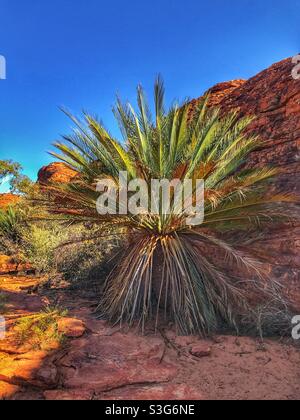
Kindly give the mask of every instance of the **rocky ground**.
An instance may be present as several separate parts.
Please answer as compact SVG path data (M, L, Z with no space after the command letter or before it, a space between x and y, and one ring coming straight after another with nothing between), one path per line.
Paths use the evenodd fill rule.
M112 327L105 322L95 318L93 312L96 302L91 298L84 298L63 288L49 291L40 295L36 286L42 281L34 278L8 275L0 277L0 293L6 297L5 317L8 325L8 332L5 340L0 341L0 398L12 400L21 399L70 400L109 399L113 400L164 399L178 400L191 399L201 400L212 399L271 399L300 400L300 349L291 343L278 340L267 340L263 343L255 339L246 337L218 336L210 340L203 340L196 337L178 337L171 328L164 328L156 335L150 329L145 336L141 336L134 331ZM58 327L67 339L62 342L54 342L45 349L30 348L26 343L17 343L14 330L17 320L25 316L37 314L44 306L49 304L61 306L69 310L68 315L58 321Z

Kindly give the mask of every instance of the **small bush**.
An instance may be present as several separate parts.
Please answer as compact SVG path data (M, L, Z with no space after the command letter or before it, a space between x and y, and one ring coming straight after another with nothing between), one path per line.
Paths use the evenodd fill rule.
M22 211L15 207L10 207L6 210L0 210L0 251L8 255L16 255L16 252L20 246L22 239L22 235L21 231L24 227L26 216Z
M87 234L87 230L83 226L70 236L69 241L58 249L57 254L57 268L63 275L66 280L70 281L73 287L82 287L95 286L97 287L103 283L112 268L112 255L116 254L121 242L119 238L109 235L103 238L98 229L99 238L92 241L82 239ZM97 232L90 231L89 236L97 237Z
M60 273L74 284L83 283L88 283L93 279L98 280L106 277L109 265L105 268L103 263L108 261L112 252L120 242L109 232L106 237L103 232L88 225L82 224L74 226L64 226L60 223L55 221L35 221L32 215L35 211L25 199L22 208L16 206L5 211L0 211L0 253L14 257L19 262L29 262L37 274L55 275ZM89 242L90 237L97 238ZM68 245L60 247L63 243Z
M21 204L14 205L5 210L0 210L0 253L9 256L13 256L16 262L27 262L25 252L28 247L25 238L31 228L29 220L30 220L31 207L27 204L25 200L22 200Z
M24 258L26 259L39 274L44 273L51 274L56 272L56 264L55 260L56 254L56 249L61 242L67 238L67 231L62 230L61 226L53 225L44 226L40 225L33 225L28 229L24 229L22 237L22 245Z
M283 304L280 309L280 307L270 304L268 305L261 305L255 308L240 320L240 332L245 335L258 336L262 339L266 337L273 337L277 336L282 337L286 337L291 335L291 322L293 315Z

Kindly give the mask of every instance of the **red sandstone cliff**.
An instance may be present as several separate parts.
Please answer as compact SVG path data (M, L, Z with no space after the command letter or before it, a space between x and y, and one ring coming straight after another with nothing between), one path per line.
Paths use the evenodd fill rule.
M291 58L289 58L273 65L247 81L238 80L220 84L210 89L211 96L210 104L219 106L224 113L239 107L241 115L256 115L256 119L248 129L253 133L258 134L263 142L262 149L253 152L246 165L250 167L272 165L280 167L283 173L277 179L272 188L278 191L292 192L300 195L300 185L299 181L300 171L300 80L294 80L291 73L294 65ZM260 256L265 256L270 263L269 270L272 276L285 283L290 297L300 310L300 226L291 226L268 234L268 239L263 241L253 238L254 242L252 246Z

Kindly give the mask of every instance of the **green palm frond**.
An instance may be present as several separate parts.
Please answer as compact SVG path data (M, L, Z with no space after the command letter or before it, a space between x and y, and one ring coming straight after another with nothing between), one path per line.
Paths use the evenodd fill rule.
M17 242L19 238L19 225L23 222L24 218L21 212L17 210L11 206L4 210L0 209L0 236L8 239L14 242Z

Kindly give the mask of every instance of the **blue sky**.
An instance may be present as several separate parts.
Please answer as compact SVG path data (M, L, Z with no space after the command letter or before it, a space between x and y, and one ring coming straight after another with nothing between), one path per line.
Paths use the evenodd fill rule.
M24 167L26 173L34 179L39 168L52 160L47 154L53 141L70 131L70 123L57 107L64 105L78 115L83 108L98 114L113 133L117 133L111 110L117 92L125 99L134 100L136 85L141 82L151 95L154 78L160 72L165 80L168 99L200 96L202 92L217 82L238 78L248 78L275 62L300 52L300 0L212 0L208 1L192 0L153 0L149 1L133 0L126 1L116 0L0 0L1 19L0 30L0 54L7 58L7 80L0 80L0 159L12 159L20 162Z

